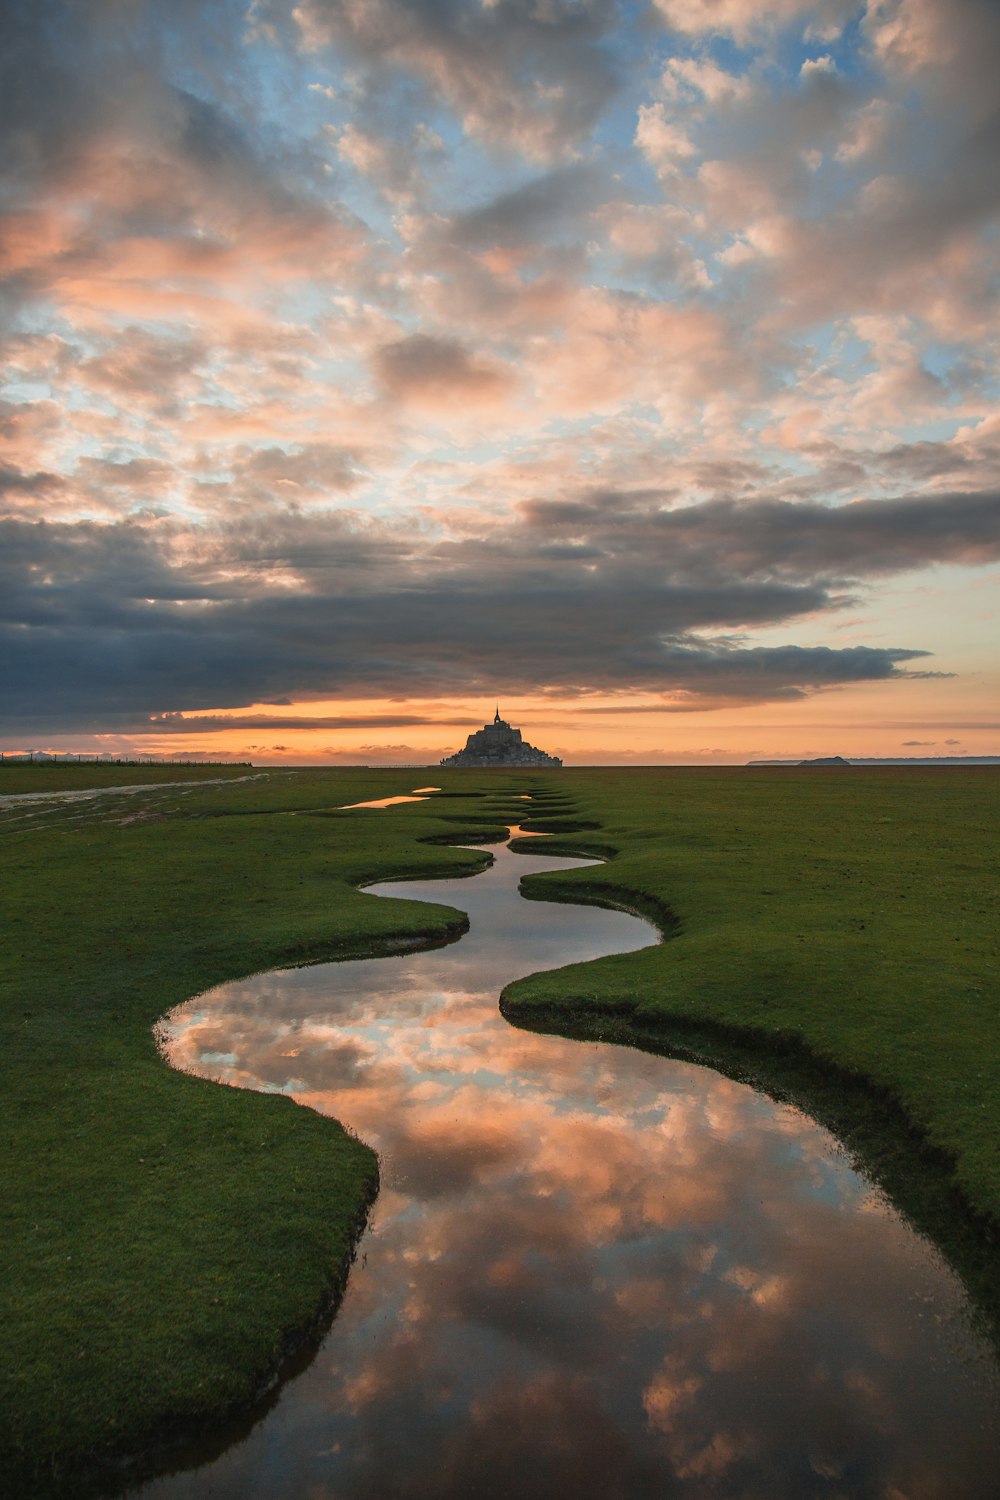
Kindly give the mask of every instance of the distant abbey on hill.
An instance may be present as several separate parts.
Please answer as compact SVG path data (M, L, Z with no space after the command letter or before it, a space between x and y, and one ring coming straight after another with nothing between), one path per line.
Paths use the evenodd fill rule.
M465 749L441 760L441 766L476 767L561 767L561 759L545 753L524 742L519 729L514 728L501 718L497 707L494 721L468 736Z

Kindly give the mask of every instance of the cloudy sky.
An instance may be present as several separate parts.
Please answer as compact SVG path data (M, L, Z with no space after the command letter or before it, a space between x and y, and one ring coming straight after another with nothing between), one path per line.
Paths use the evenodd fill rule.
M6 0L0 76L0 197L2 747L221 754L265 760L399 762L448 754L499 704L533 742L572 761L738 761L757 756L999 754L1000 409L997 405L1000 6L991 0L215 0Z

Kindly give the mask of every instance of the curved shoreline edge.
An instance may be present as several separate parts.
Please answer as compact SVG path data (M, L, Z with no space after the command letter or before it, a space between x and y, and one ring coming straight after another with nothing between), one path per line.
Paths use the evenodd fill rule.
M530 1032L631 1047L662 1057L700 1065L802 1111L830 1131L853 1164L940 1253L958 1275L968 1295L975 1324L989 1341L1000 1350L1000 1291L997 1280L1000 1228L975 1210L954 1180L954 1160L935 1148L893 1097L872 1082L815 1055L794 1035L781 1038L678 1018L643 1025L616 1011L591 1005L577 1009L539 1005L524 1007L502 997L500 1011L511 1025ZM621 910L644 914L633 906L620 905Z
M614 1005L602 1004L599 993L576 998L547 999L547 989L565 969L515 979L500 995L500 1012L511 1025L531 1032L632 1047L656 1055L701 1065L798 1109L829 1130L853 1164L935 1248L958 1275L968 1296L970 1316L981 1335L1000 1353L1000 1217L985 1212L966 1194L956 1176L957 1156L935 1144L897 1095L875 1078L814 1050L802 1034L726 1023L715 1018L671 1013L667 1004L657 1016L642 1008L641 997ZM668 904L643 890L600 881L590 869L585 882L569 881L558 873L527 875L520 884L524 899L611 907L648 919L658 928L662 944L680 935L682 923ZM619 853L602 843L599 857L593 844L572 842L567 823L553 821L548 852L600 859L604 868L612 867ZM536 819L533 827L545 832L548 820Z

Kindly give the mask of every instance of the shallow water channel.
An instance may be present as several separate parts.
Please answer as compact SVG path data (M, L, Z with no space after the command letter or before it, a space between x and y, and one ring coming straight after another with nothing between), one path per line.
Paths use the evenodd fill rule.
M806 1117L710 1070L616 1046L531 1034L507 1025L496 1008L501 987L518 975L657 941L650 925L623 912L522 900L516 890L521 874L589 863L498 847L491 869L473 878L382 884L373 892L443 902L468 910L472 929L455 945L401 956L268 973L209 991L173 1014L170 1056L175 1065L258 1088L279 1089L345 1122L381 1152L382 1187L340 1310L315 1359L284 1385L267 1415L215 1460L143 1486L144 1500L386 1500L500 1500L645 1500L658 1497L878 1497L882 1500L984 1500L999 1493L1000 1428L996 1369L967 1324L960 1286L938 1257L850 1167L829 1135Z

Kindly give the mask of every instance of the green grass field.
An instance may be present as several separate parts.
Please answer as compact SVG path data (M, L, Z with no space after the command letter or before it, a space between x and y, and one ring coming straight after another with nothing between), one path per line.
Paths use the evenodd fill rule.
M251 767L225 764L184 765L180 764L139 764L44 762L29 763L9 760L0 763L0 797L13 794L82 790L96 787L131 786L235 779L255 774Z
M503 1012L517 1024L612 1038L707 1061L798 1101L835 1129L924 1231L936 1239L961 1272L994 1328L1000 1328L1000 821L1000 778L993 769L744 769L725 770L586 771L567 775L579 819L600 822L600 831L562 834L562 845L604 856L606 866L527 880L527 894L630 905L656 918L670 939L661 946L520 980L504 992Z
M464 930L465 917L449 908L378 899L354 889L360 882L394 874L449 874L480 869L484 856L415 840L492 826L478 799L414 805L393 813L330 811L340 803L408 791L417 782L406 772L277 773L265 779L155 793L5 809L0 817L4 927L2 1005L4 1235L0 1469L17 1495L82 1494L101 1486L115 1457L150 1451L250 1401L293 1344L330 1310L378 1179L374 1154L335 1125L283 1098L223 1088L172 1072L156 1054L151 1028L163 1011L225 978L323 957L383 952L416 937L432 942Z
M329 1314L378 1175L372 1152L334 1125L280 1097L229 1090L170 1071L157 1056L151 1029L158 1015L202 989L243 973L326 957L384 952L409 939L438 940L463 930L463 917L448 908L368 897L355 887L376 878L474 872L483 856L443 844L485 834L526 811L509 794L537 788L534 815L562 847L603 855L605 866L527 880L529 894L630 905L656 917L670 940L641 952L518 981L505 992L504 1010L516 1024L608 1035L658 1049L691 1052L795 1095L850 1138L968 1274L981 1301L996 1293L1000 1218L1000 1037L997 936L997 776L993 770L853 770L575 770L542 774L336 770L279 771L208 787L187 776L166 790L0 809L5 933L1 1060L6 1107L2 1430L0 1462L18 1494L83 1496L113 1483L118 1458L151 1453L181 1434L209 1428L251 1400L288 1350ZM383 813L335 811L339 804L407 792L427 779L448 795ZM51 767L23 768L26 790L47 790ZM96 768L130 786L137 768Z

